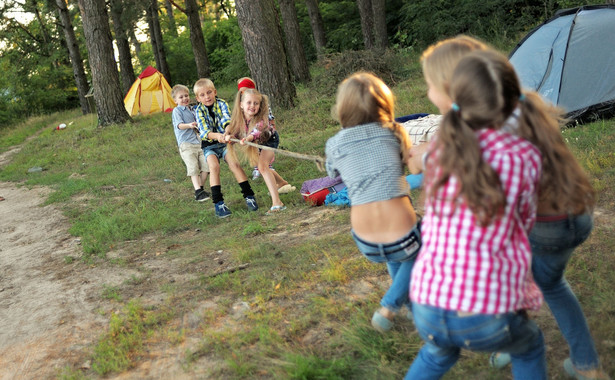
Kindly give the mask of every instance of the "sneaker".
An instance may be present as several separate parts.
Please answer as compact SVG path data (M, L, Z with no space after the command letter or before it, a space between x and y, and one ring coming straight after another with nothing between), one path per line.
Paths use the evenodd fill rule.
M249 197L245 197L245 199L248 210L252 211L256 211L258 210L258 206L255 200L254 196L247 196Z
M259 168L254 168L252 174L252 180L256 180L261 177L260 173L258 169Z
M195 194L195 200L202 202L206 201L210 199L210 194L202 189Z
M215 204L215 212L216 216L220 218L224 218L230 216L231 212L224 202L225 201L221 201Z

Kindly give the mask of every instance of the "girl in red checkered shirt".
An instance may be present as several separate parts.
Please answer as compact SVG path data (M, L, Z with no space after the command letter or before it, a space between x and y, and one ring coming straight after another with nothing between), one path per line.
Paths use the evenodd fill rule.
M518 379L546 379L546 366L543 336L536 324L527 318L526 310L540 308L542 297L531 277L531 252L527 235L535 221L537 204L537 190L541 172L541 155L537 148L525 139L501 130L504 123L512 114L522 95L517 75L506 58L496 52L480 51L469 54L458 63L446 93L433 70L439 65L426 56L423 60L423 68L428 87L428 97L440 110L444 117L436 138L432 141L425 160L426 190L425 213L422 226L423 245L413 269L410 292L417 331L426 342L406 375L406 379L438 379L455 364L462 348L477 351L499 351L511 353L514 377ZM535 112L544 112L539 103L535 105Z

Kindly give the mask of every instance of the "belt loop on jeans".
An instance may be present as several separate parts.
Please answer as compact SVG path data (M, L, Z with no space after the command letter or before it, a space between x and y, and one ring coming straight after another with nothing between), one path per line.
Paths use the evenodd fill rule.
M380 256L386 259L386 257L384 249L384 244L380 243L377 244L377 245Z

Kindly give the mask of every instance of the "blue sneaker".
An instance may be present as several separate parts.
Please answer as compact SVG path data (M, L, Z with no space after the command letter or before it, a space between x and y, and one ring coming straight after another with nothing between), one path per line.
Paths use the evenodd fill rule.
M215 204L215 212L216 216L220 218L224 218L230 216L231 212L224 202L225 201L220 201Z
M252 211L256 211L258 210L258 206L255 200L254 196L247 196L249 197L245 197L245 199L248 210Z

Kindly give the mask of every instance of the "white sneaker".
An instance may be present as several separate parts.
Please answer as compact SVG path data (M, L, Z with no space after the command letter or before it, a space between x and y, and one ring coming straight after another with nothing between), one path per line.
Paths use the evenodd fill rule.
M253 172L252 173L252 180L256 180L261 177L261 175L258 169L259 168L254 168Z

